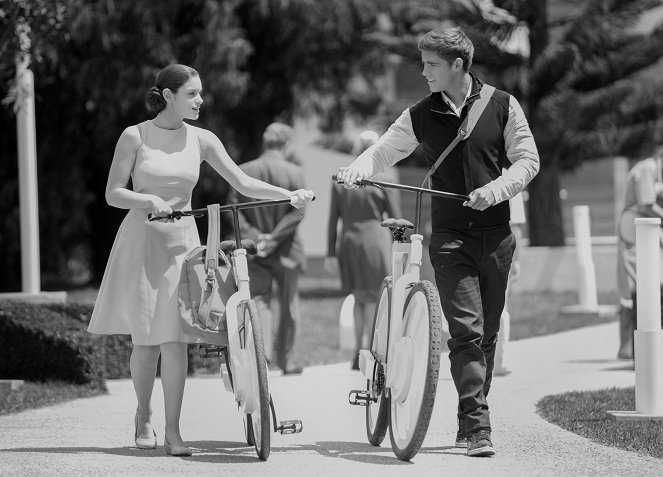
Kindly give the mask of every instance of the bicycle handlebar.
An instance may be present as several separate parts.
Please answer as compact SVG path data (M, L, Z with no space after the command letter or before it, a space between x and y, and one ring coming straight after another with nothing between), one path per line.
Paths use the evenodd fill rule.
M390 188L394 189L420 193L435 196L463 201L467 201L471 198L466 195L447 192L399 184L364 179L356 182L356 184L360 186L373 186L379 188ZM343 181L339 181L337 175L333 175L331 178L341 185Z
M285 204L291 204L291 199L268 200L263 200L241 203L224 205L219 207L220 212L237 210ZM187 211L174 211L170 214L163 216L155 216L151 213L148 214L148 221L176 219L176 220L186 216L201 217L207 215L207 208L200 208ZM312 201L316 200L314 196L311 200Z

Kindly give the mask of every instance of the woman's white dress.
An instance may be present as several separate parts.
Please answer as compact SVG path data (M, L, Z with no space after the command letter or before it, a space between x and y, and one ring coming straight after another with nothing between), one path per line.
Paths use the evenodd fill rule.
M97 334L130 334L135 345L156 345L168 342L196 342L196 339L185 334L180 329L177 299L181 268L185 254L200 243L194 218L186 217L172 223L147 221L148 209L130 209L120 227L112 249L98 294L88 331ZM196 128L187 124L176 130L160 129L149 120L138 125L142 142L137 152L132 177L133 191L160 196L175 210L191 209L191 194L199 176L201 157L200 146Z

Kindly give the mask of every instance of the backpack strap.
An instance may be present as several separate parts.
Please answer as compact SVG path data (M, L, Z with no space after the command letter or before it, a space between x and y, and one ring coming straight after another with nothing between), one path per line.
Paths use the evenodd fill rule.
M198 311L198 321L207 328L215 328L219 323L209 323L213 296L217 294L218 288L218 284L216 278L216 272L218 267L219 247L219 239L220 231L219 227L220 215L220 208L219 204L207 205L208 225L208 231L205 258L205 266L206 276L205 281L202 287L202 294Z
M428 188L432 188L430 182L432 176L437 169L459 142L468 138L478 121L495 91L495 87L485 84L480 91L480 97L472 103L465 119L459 128L456 136L440 155L435 163L426 175L421 187L425 187L428 181Z

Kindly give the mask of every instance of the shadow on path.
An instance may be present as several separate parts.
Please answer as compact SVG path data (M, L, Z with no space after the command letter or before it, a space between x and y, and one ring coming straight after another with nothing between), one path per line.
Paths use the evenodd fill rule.
M398 460L393 453L391 447L375 447L367 443L340 441L321 441L314 444L309 444L280 447L272 447L271 454L281 453L316 452L324 457L337 458L358 462L381 465L408 465L412 463ZM260 463L253 448L236 442L202 441L187 441L187 445L193 450L193 456L183 458L192 461L225 464L248 463ZM141 450L133 446L112 448L94 447L29 447L0 449L0 453L6 452L60 454L80 454L93 453L131 457L144 458L167 457L162 445L153 450ZM419 454L434 454L465 455L451 445L450 447L424 447L420 449Z

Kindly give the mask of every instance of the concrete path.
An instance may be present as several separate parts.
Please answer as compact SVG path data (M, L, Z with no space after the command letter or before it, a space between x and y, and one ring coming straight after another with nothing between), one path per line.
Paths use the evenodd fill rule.
M133 446L134 393L130 380L108 381L109 394L0 418L0 476L196 475L263 476L483 476L663 476L663 461L597 444L546 422L535 413L535 403L544 396L572 390L592 390L635 385L631 363L614 360L618 331L615 323L509 343L507 361L513 372L508 376L495 378L490 400L496 456L492 458L467 458L462 450L454 448L456 396L445 356L431 425L421 450L410 464L396 459L391 450L388 436L382 447L372 447L365 441L364 409L347 405L348 390L364 386L358 373L350 371L347 363L306 369L302 376L284 377L272 372L269 383L280 419L302 418L305 431L296 435L272 434L272 450L268 462L259 461L253 449L245 445L241 418L218 377L198 377L187 380L181 432L194 451L192 458L167 457L163 449L163 405L160 383L154 388L154 423L160 445L156 451L140 451Z

